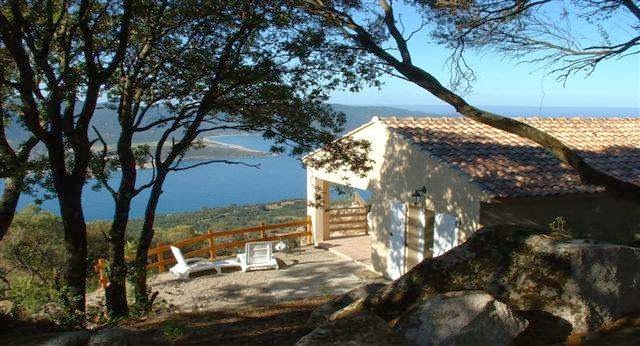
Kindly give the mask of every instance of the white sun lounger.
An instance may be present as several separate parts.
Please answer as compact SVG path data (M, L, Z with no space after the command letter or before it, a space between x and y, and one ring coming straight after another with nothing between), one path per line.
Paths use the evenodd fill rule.
M171 250L178 263L170 269L170 272L181 278L188 278L190 273L214 269L215 269L219 275L222 267L240 266L239 262L232 260L226 260L211 262L204 258L191 258L185 259L180 249L171 245Z
M273 268L278 269L278 264L276 260L273 256L272 246L271 242L266 241L264 242L250 242L245 244L245 253L236 255L243 271L245 272L250 269L254 269Z

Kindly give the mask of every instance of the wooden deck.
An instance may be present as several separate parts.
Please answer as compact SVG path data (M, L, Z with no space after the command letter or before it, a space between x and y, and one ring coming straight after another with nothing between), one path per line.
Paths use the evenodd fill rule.
M368 269L373 271L371 259L371 239L369 234L362 234L360 235L355 235L333 236L328 240L319 244L319 247L330 251L338 255L352 260L364 266Z

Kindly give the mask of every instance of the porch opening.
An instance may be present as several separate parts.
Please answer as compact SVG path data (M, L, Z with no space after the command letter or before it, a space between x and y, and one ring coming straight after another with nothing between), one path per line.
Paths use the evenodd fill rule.
M362 196L368 199L371 194L367 191L359 191L356 189L349 188L348 196L328 194L336 200L327 202L330 207L324 210L325 217L328 222L328 232L322 241L318 242L319 247L356 262L372 270L371 250L370 226L367 218L371 208L370 204Z

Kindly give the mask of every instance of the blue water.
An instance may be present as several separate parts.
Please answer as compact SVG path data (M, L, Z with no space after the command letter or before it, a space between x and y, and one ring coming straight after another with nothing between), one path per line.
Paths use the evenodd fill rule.
M207 207L264 203L286 199L305 198L306 192L306 172L297 159L284 155L277 156L237 159L248 164L260 164L259 168L248 167L240 165L214 164L203 166L188 170L171 173L167 178L157 211L159 213L169 213L196 210ZM92 184L88 184L83 193L83 203L86 220L108 219L112 217L114 205L112 197L106 191L95 191L90 188ZM231 144L242 145L251 149L264 150L270 145L258 136L238 135L240 136L223 136L214 140ZM143 216L148 194L147 190L136 197L132 203L131 216L135 218ZM139 184L143 184L151 177L152 171L148 169L139 170L138 179ZM41 208L59 213L57 199L44 202ZM19 204L20 209L33 202L33 197L23 195ZM112 186L117 186L120 176L118 172L110 179ZM184 164L194 164L193 160Z

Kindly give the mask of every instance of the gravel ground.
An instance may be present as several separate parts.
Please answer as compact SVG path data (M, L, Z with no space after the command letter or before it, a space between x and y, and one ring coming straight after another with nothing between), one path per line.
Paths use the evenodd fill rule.
M311 247L303 247L299 253L296 249L290 254L276 253L280 269L276 270L271 269L251 271L244 273L236 268L224 268L222 274L218 275L215 271L199 273L203 274L184 281L167 272L148 279L152 290L159 291L159 297L171 304L179 311L190 312L215 309L219 310L237 307L273 305L288 301L306 298L338 295L364 284L385 279L354 262L340 257L328 251ZM91 306L103 297L103 289L88 295L88 302Z

